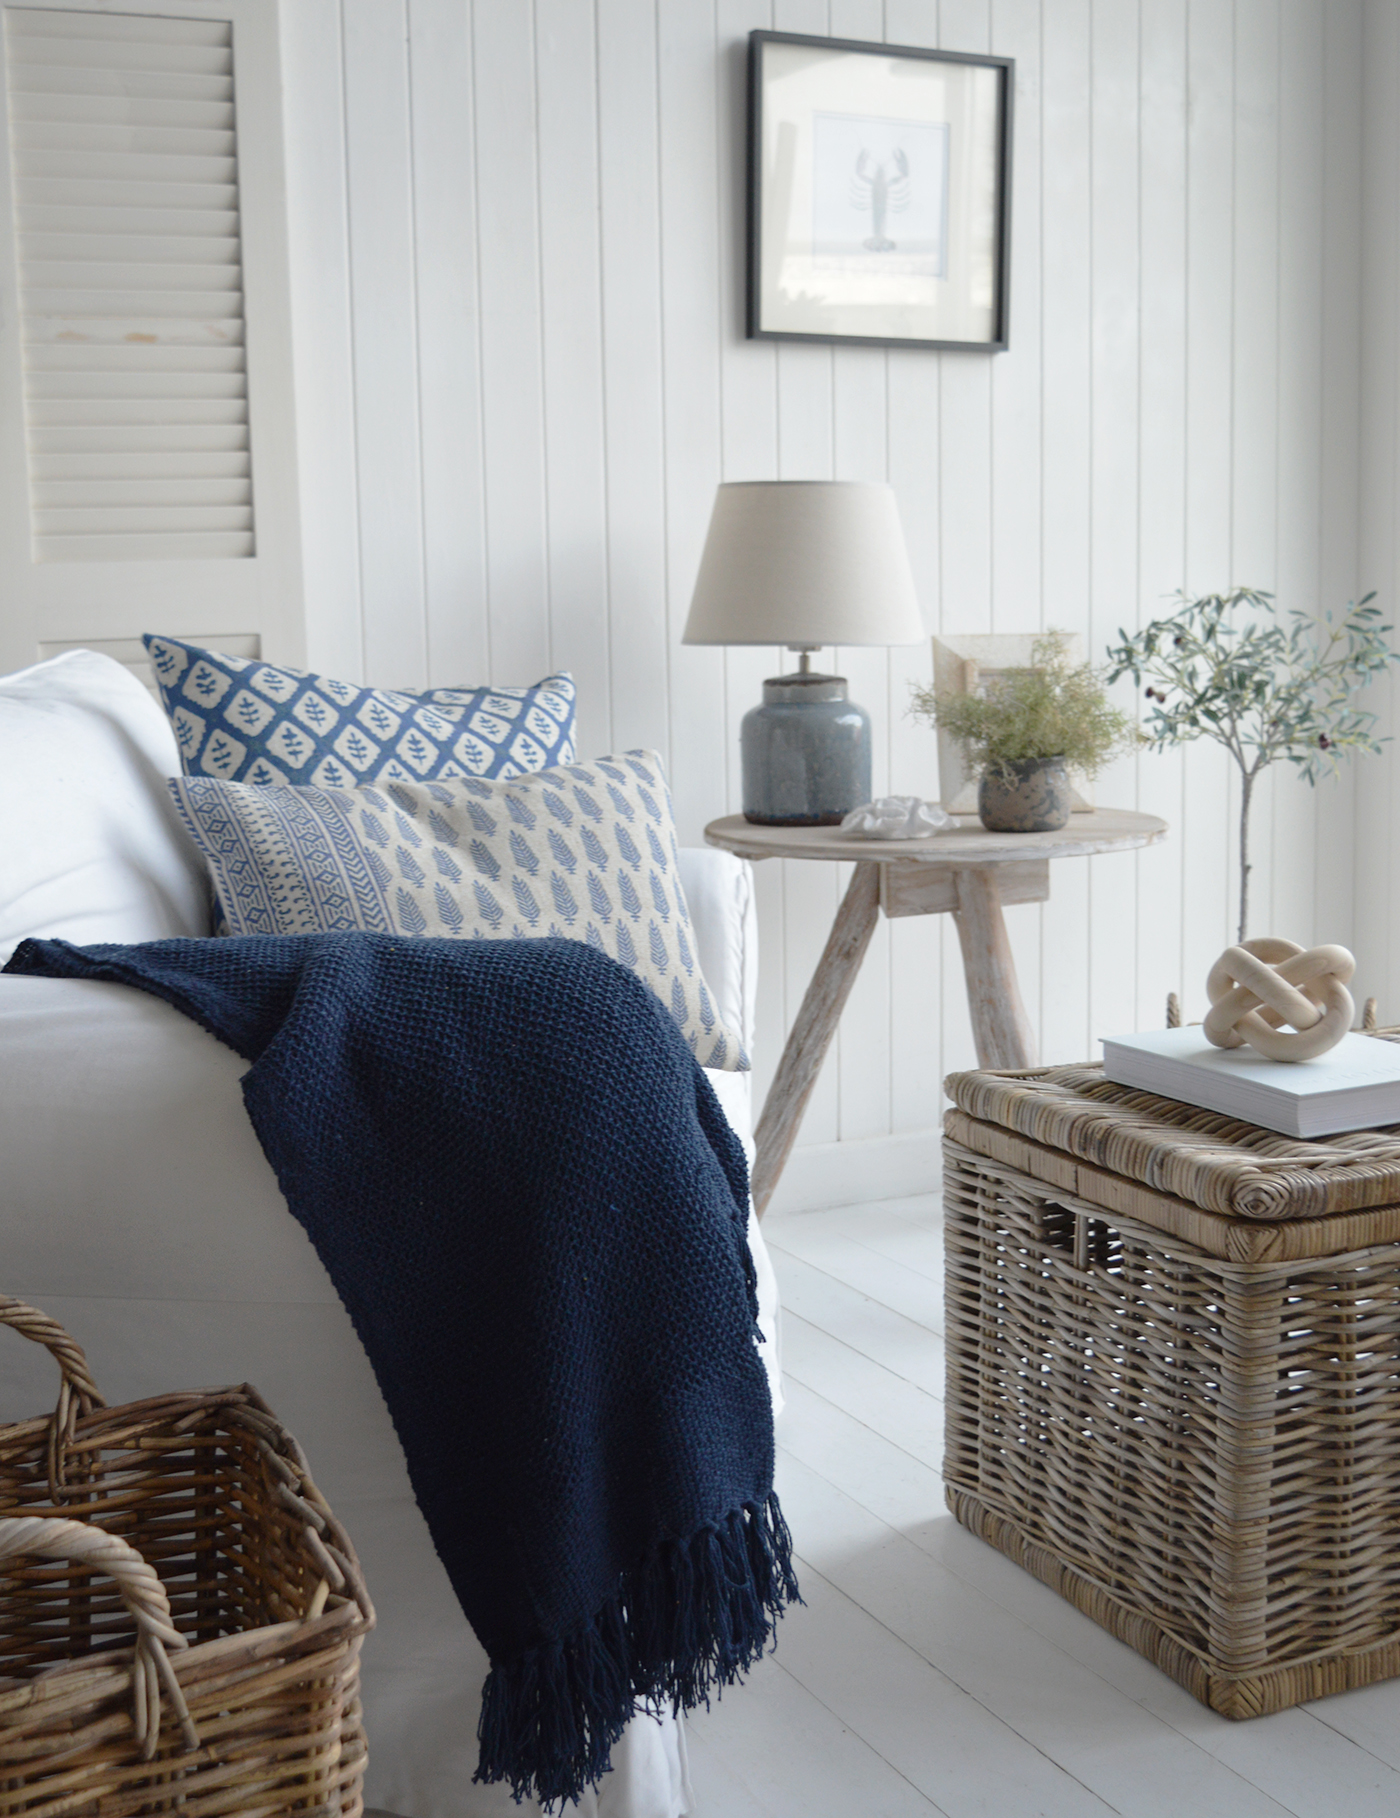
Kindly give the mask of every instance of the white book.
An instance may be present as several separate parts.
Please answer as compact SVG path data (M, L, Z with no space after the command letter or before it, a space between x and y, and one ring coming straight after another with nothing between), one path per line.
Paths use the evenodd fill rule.
M1295 1137L1317 1137L1400 1123L1400 1044L1350 1032L1326 1055L1295 1063L1272 1061L1247 1046L1226 1050L1208 1043L1199 1025L1103 1039L1105 1076L1114 1082L1172 1098Z

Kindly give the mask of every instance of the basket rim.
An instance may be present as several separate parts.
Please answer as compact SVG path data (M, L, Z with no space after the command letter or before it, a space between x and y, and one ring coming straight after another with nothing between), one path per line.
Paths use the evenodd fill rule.
M70 1459L112 1448L120 1441L170 1439L173 1451L209 1417L222 1417L249 1431L276 1481L272 1496L293 1519L301 1518L300 1545L313 1582L326 1586L314 1613L190 1645L172 1657L175 1663L188 1662L204 1650L264 1633L319 1632L343 1626L353 1609L365 1634L375 1626L375 1614L351 1538L317 1487L299 1443L250 1383L211 1388L170 1391L122 1404L95 1407L74 1419L65 1449ZM65 1485L63 1496L47 1512L101 1529L104 1504L112 1514L109 1497L85 1498L85 1484ZM93 1662L130 1654L131 1648L116 1648L57 1662L24 1679L0 1674L0 1685L33 1685L52 1671L95 1670ZM36 1444L52 1427L52 1415L0 1424L0 1451L21 1443ZM44 1511L42 1503L25 1503L16 1510L30 1516ZM11 1512L0 1503L0 1520Z
M1105 1079L1100 1062L1010 1070L970 1069L949 1074L944 1088L954 1107L982 1123L998 1126L1200 1209L1253 1223L1293 1223L1400 1205L1400 1126L1313 1139L1287 1137L1232 1118Z

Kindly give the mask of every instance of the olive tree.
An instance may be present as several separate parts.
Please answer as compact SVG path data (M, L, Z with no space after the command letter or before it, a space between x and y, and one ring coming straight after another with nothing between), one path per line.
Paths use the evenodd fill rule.
M1109 682L1130 673L1150 705L1142 728L1147 740L1159 749L1205 737L1222 744L1237 765L1241 780L1239 832L1240 894L1238 940L1246 939L1249 877L1249 818L1255 784L1264 769L1285 759L1313 785L1353 751L1378 752L1377 715L1357 708L1354 697L1400 656L1388 642L1393 625L1383 623L1372 592L1337 615L1329 608L1318 618L1296 610L1281 616L1270 593L1243 587L1194 599L1182 592L1180 610L1132 635L1120 629L1118 644L1108 647Z

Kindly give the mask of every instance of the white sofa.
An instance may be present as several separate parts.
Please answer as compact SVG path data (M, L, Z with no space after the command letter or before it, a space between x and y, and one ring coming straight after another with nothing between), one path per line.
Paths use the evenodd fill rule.
M370 1762L366 1804L411 1818L465 1818L519 1811L503 1789L474 1787L476 1715L486 1660L459 1611L412 1497L401 1454L366 1358L317 1256L288 1211L243 1110L238 1084L246 1064L172 1008L144 994L98 983L0 976L0 1288L49 1310L84 1344L108 1401L246 1379L256 1384L303 1443L320 1486L354 1538L379 1618L362 1663ZM0 960L27 934L85 942L209 935L209 903L202 865L171 810L163 779L179 767L174 741L153 698L123 667L93 652L73 652L0 681L0 851L13 855L0 870ZM749 867L720 852L687 849L680 856L702 966L726 1022L753 1044L755 923ZM690 1807L682 1726L643 1717L633 1722L584 1818L677 1818ZM30 1416L53 1402L56 1386L48 1356L0 1333L0 1420ZM732 1124L750 1142L749 1077L710 1073ZM776 1292L756 1224L751 1221L765 1332L775 1337ZM765 1355L776 1390L776 1355Z

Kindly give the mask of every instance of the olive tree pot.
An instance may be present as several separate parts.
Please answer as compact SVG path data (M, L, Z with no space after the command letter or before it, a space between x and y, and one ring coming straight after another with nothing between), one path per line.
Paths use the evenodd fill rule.
M1015 762L1000 770L985 769L978 783L978 813L985 829L995 832L1029 833L1057 831L1066 825L1071 811L1072 793L1064 761L1060 756Z

